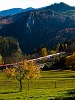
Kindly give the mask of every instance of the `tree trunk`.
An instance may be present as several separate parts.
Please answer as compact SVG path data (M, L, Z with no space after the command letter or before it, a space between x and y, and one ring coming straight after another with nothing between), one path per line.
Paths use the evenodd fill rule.
M30 88L29 80L28 78L28 92Z
M20 93L22 90L22 80L20 80Z

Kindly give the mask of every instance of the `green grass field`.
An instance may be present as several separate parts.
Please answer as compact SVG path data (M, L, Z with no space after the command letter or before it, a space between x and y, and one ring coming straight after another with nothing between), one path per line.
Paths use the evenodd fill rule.
M28 91L28 82L25 78L25 80L23 80L23 91L21 92L19 92L19 82L15 79L7 79L3 73L1 71L0 74L0 100L18 100L16 99L21 100L58 100L55 98L59 98L59 100L61 100L61 98L69 97L73 96L74 97L75 92L74 88L75 90L75 72L73 71L68 71L58 70L54 70L52 71L45 71L41 72L42 77L38 80L30 80L30 88Z

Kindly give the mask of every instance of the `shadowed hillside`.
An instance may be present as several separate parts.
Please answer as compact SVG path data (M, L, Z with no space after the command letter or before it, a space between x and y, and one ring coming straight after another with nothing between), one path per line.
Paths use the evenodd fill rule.
M59 3L61 4L56 4L46 7L42 9L38 9L36 10L23 13L20 13L18 18L18 15L10 16L8 17L12 19L11 24L9 21L8 25L3 25L3 27L1 27L0 31L0 35L5 36L12 36L19 40L20 46L23 52L28 53L32 53L33 51L34 50L38 48L43 45L48 48L50 48L53 46L51 45L56 45L60 42L66 41L64 40L66 39L70 39L70 35L69 34L71 34L71 39L74 39L75 36L74 31L75 33L74 27L75 29L75 16L74 11L75 13L75 7L71 7L63 3ZM4 17L0 20L0 22L2 21ZM68 33L67 33L66 29L68 29ZM73 31L70 31L70 29L73 29ZM60 10L61 6L62 8L60 12ZM58 8L57 9L57 10L54 9ZM2 25L3 21L1 24Z

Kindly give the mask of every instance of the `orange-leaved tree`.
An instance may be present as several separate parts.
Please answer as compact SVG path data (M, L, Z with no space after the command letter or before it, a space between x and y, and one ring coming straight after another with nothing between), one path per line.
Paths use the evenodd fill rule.
M28 80L32 78L35 79L36 77L36 79L40 78L40 72L39 68L35 65L36 64L32 62L34 61L25 61L21 64L18 64L16 65L12 68L6 68L4 71L6 75L8 78L15 77L18 81L20 85L20 88L19 90L21 93L22 89L22 80L26 77Z
M28 79L28 91L30 86L29 85L29 80L32 79L39 79L41 76L39 66L38 68L34 61L30 61L28 62L24 62L24 69L27 70L28 70L28 72L25 77Z
M66 63L67 67L73 70L75 70L75 53L74 53L71 55L66 57Z
M45 47L41 49L41 56L47 56L48 54L47 49Z

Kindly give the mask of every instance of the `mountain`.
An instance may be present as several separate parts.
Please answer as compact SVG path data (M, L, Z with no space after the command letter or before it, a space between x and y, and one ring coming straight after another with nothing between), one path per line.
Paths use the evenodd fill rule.
M48 8L57 12L63 12L71 10L75 10L75 7L72 7L62 2L59 3L61 4L57 3L56 3L52 5L47 7Z
M4 16L0 16L0 29L5 26L16 21L20 18L25 15L25 12L20 13L22 14L19 13L14 15Z
M6 10L0 11L0 16L7 16L12 15L23 12L34 10L34 8L30 7L26 9L18 8L14 8Z
M3 21L0 25L2 25L0 31L0 35L5 36L11 36L17 39L18 39L21 49L24 53L31 53L36 50L37 50L41 47L43 46L49 48L47 49L51 49L52 46L65 41L66 40L70 40L75 39L74 36L75 38L75 12L74 14L75 10L74 11L75 7L72 7L72 9L68 9L69 6L63 3L64 8L66 8L65 10L62 10L62 8L60 12L60 8L61 3L59 4L57 4L57 9L59 8L59 12L58 10L54 10L50 8L52 8L51 6L53 5L44 8L43 9L39 9L27 12L19 13L19 17L18 14L11 16L9 16L10 21L12 18L12 21L7 24L7 21L6 24L1 24L3 23ZM0 22L5 19L2 19L7 17L3 17L0 21ZM56 6L56 4L54 4L55 8ZM67 6L67 8L66 7Z

